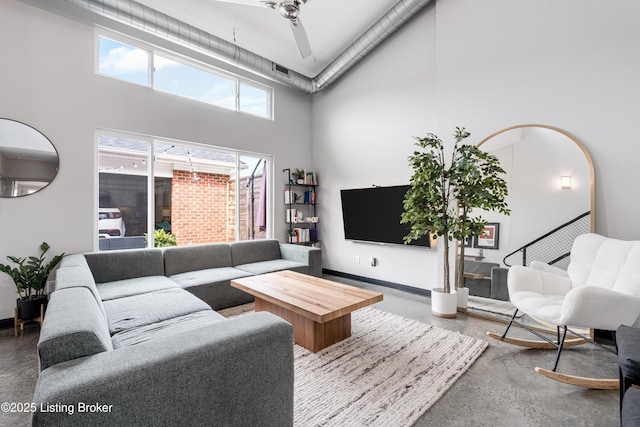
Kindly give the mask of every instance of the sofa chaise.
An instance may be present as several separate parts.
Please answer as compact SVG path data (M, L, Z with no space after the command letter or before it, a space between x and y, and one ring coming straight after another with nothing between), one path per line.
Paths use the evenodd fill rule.
M285 426L293 424L293 338L291 325L276 316L263 312L227 319L213 311L252 300L230 286L229 281L237 277L285 269L320 275L320 249L281 243L274 239L244 242L220 243L159 249L144 249L68 255L62 261L55 274L55 286L50 298L38 345L40 372L34 395L33 425L184 425Z

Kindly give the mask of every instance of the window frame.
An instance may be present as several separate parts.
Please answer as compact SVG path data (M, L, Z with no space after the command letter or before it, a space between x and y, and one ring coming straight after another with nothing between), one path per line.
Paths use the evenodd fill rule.
M177 144L186 147L224 152L235 156L235 171L236 177L234 185L236 194L240 194L240 160L242 156L267 159L267 183L266 194L267 208L266 213L267 233L266 238L270 239L274 238L274 198L274 156L268 154L252 152L214 145L171 138L146 135L138 133L100 128L94 128L94 151L95 155L94 168L94 207L93 211L94 223L93 231L94 239L94 250L99 251L98 223L96 214L99 210L100 176L99 160L100 156L100 135L143 141L148 144L147 157L148 172L147 177L147 212L148 218L152 218L154 214L155 200L154 182L156 177L154 160L156 143ZM235 224L234 241L240 241L240 196L235 199ZM148 221L147 229L148 239L147 248L154 248L153 232L154 228L153 221Z
M255 117L274 121L274 88L209 64L164 48L100 27L96 27L94 41L94 70L95 74L123 82L149 88L168 95L176 96L196 102ZM156 54L178 63L226 79L235 81L235 105L234 109L155 88L155 59ZM115 76L100 72L100 38L105 38L147 52L148 56L147 72L149 84L147 85L119 78ZM267 112L266 116L240 110L240 84L244 84L265 92L267 97L265 105Z
M125 36L121 36L111 32L105 31L96 31L95 35L94 52L95 50L94 67L94 73L99 76L106 77L115 80L123 82L153 89L153 51L148 48L150 46L131 38ZM115 76L103 73L100 70L100 38L105 38L115 42L130 46L147 52L148 56L147 67L147 74L148 84L143 84L138 82L122 79Z

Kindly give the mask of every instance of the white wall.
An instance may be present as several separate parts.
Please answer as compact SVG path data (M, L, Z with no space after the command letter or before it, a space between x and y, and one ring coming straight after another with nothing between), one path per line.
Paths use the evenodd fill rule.
M24 122L39 130L51 140L60 155L60 171L51 185L34 195L15 199L0 199L0 262L5 262L6 255L22 256L35 254L41 241L47 241L51 246L51 253L93 251L96 238L94 231L97 209L94 191L96 179L94 129L105 128L190 141L274 155L275 189L283 189L282 169L289 167L309 168L311 163L310 152L310 96L275 84L275 121L266 120L154 91L150 89L99 76L94 73L94 24L77 22L83 13L70 19L64 16L73 7L58 1L60 13L54 13L14 0L3 0L0 9L0 39L4 40L0 71L2 94L0 98L0 116ZM284 207L276 196L274 237L285 240ZM3 298L0 302L0 319L13 317L14 302ZM13 286L7 275L0 276L0 289ZM170 47L158 40L146 38L151 42ZM54 2L41 2L53 8ZM251 76L262 83L274 84ZM209 60L200 54L199 60Z
M436 123L435 57L433 53L435 44L435 8L427 6L411 23L382 44L374 52L331 87L314 96L312 108L313 162L319 173L320 186L318 192L320 231L323 248L323 267L334 270L421 288L430 288L437 256L435 250L394 245L379 245L344 241L340 195L341 189L408 184L411 175L407 159L414 149L414 136L420 136L435 129ZM373 256L380 261L376 267L370 266L368 259ZM360 264L356 264L356 256L360 256Z
M633 192L640 180L635 170L636 159L640 158L640 145L635 127L640 118L640 86L636 83L640 70L640 56L634 54L640 30L634 21L640 13L640 3L630 0L604 3L598 0L511 1L507 0L443 0L414 20L328 90L315 96L313 102L313 160L324 185L320 194L324 203L321 212L326 268L430 289L438 282L440 266L435 255L401 247L378 250L344 241L338 192L339 188L407 183L410 173L405 160L411 149L411 136L433 131L450 143L455 126L465 126L472 135L468 142L476 144L495 131L517 124L538 123L558 127L570 133L585 145L594 160L596 179L596 231L611 237L640 240L640 229L632 212L640 212L640 202ZM375 251L379 256L382 264L376 268L354 264L355 254L367 255Z
M630 0L603 3L597 0L527 1L490 0L479 2L468 0L447 0L438 2L437 62L438 66L438 130L443 132L457 124L463 124L472 132L475 143L501 128L522 123L540 123L555 126L569 132L586 146L594 161L596 181L596 231L615 238L640 239L640 228L628 213L640 210L640 201L630 194L640 181L640 177L635 171L635 161L640 155L639 135L634 130L640 116L638 75L640 71L640 56L631 54L640 38L640 29L634 22L640 11L640 3Z

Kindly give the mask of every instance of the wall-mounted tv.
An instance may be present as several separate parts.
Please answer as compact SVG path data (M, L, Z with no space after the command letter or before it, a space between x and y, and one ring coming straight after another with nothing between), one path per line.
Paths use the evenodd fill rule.
M403 204L404 196L408 189L409 185L377 187L355 189L347 189L341 190L341 198L345 239L357 241L396 244L404 244L403 238L410 231L410 224L400 224L401 216L404 209ZM425 236L418 240L412 241L410 245L424 246L429 247L429 238Z

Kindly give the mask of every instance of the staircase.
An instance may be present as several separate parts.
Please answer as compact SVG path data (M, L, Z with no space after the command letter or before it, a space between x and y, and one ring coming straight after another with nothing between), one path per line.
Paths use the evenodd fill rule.
M527 266L533 261L540 261L552 265L569 256L573 242L578 235L591 232L591 212L588 211L582 214L534 240L517 249L504 257L503 262L506 266L511 267L510 262ZM507 262L509 258L513 259Z

